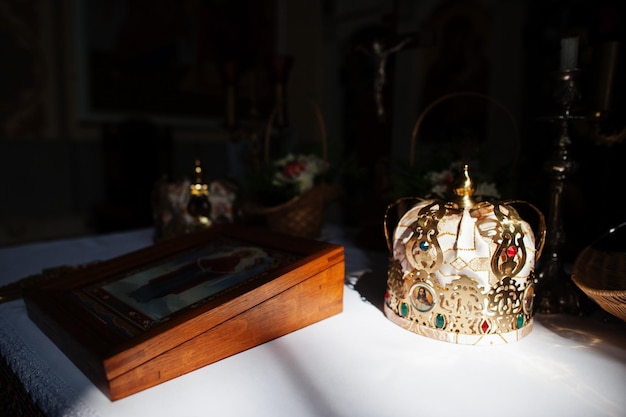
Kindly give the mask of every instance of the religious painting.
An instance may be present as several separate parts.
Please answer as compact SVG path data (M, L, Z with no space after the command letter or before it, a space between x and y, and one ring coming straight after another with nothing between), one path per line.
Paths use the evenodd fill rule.
M75 29L80 117L86 121L109 121L140 114L171 126L194 127L221 127L226 111L226 93L230 87L235 89L238 110L242 116L252 106L260 105L269 99L270 87L268 83L271 59L275 47L274 30L274 1L243 0L190 2L148 2L133 0L96 0L87 2L74 0L75 16Z
M442 3L425 23L423 31L431 33L435 40L434 46L420 49L420 71L417 79L420 104L413 129L414 157L424 165L424 170L439 172L449 168L452 162L464 161L472 166L474 175L480 174L491 182L499 181L498 190L501 195L505 195L512 180L517 176L521 145L521 132L514 106L509 105L515 98L507 93L509 86L501 85L501 80L511 79L511 73L503 74L500 63L517 55L508 49L502 53L504 41L493 37L494 29L498 22L493 11L475 2L452 1Z
M259 246L245 242L226 238L219 238L205 245L126 273L108 279L75 291L71 294L89 310L105 322L110 314L103 311L116 311L130 323L142 329L149 328L160 322L167 321L171 315L182 310L196 308L223 294L236 286L250 283L276 268L290 264L302 257L282 250ZM94 308L95 304L106 308ZM121 331L126 326L119 326Z
M491 45L491 23L489 14L482 6L469 2L450 2L443 5L433 15L427 24L425 30L432 33L436 40L433 46L423 49L424 66L423 77L420 81L420 98L424 107L447 95L467 91L488 95L489 90L491 58L489 53ZM421 140L437 141L435 132L445 126L457 127L464 126L472 127L479 123L483 122L485 110L489 103L484 100L477 100L471 97L463 96L446 101L432 110L422 128L422 132L428 132Z
M55 48L59 39L58 21L54 19L56 8L54 2L39 0L25 2L18 0L4 0L0 9L0 39L2 51L2 61L0 83L0 137L12 140L19 139L28 139L55 138L61 134L61 126L62 108L59 104L59 98L62 93L59 81L60 54L56 52Z

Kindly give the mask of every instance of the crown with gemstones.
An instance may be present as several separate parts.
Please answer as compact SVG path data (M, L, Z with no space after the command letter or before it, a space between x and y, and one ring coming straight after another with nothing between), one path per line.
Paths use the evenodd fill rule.
M544 216L537 208L523 201L488 202L474 203L472 199L474 188L466 165L463 179L454 192L458 197L456 202L422 199L401 217L391 237L387 236L391 252L384 308L386 316L395 323L411 331L434 339L461 344L493 344L517 341L532 331L532 318L535 277L534 266L541 253L545 234ZM540 234L537 245L532 227L522 219L513 205L527 204L538 213Z

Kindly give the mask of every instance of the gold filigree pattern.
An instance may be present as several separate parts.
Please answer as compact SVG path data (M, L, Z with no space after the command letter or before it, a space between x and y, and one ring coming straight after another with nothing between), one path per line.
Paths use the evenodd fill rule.
M526 263L526 250L523 237L525 236L522 227L523 223L518 213L513 207L501 204L493 204L493 212L498 220L500 233L496 239L498 246L492 259L492 269L495 275L499 278L506 276L514 276L518 274ZM515 251L510 251L509 248L515 248Z
M409 273L403 276L398 262L392 259L388 275L388 291L386 297L386 307L395 314L418 325L432 328L446 332L480 336L491 334L504 334L518 331L523 327L531 323L532 308L527 308L529 301L532 305L532 290L528 289L526 280L516 280L507 276L496 286L487 290L481 290L473 279L463 276L453 281L453 283L444 287L439 286L435 280L417 280L415 274ZM416 285L426 288L433 296L432 308L422 310L416 308L415 293L412 289Z
M393 239L386 233L387 242L392 255L389 264L384 309L386 316L395 323L411 331L436 339L465 344L487 344L515 341L528 334L532 327L532 319L535 276L534 272L535 262L541 254L545 237L545 221L542 213L532 205L518 200L474 203L471 197L475 189L465 165L465 175L454 190L458 198L456 202L423 199L404 213L393 233ZM539 240L537 245L533 231L529 224L523 221L514 207L515 203L522 203L537 211L539 222Z
M416 270L420 271L424 270L429 273L437 269L441 264L443 260L443 254L437 238L438 234L438 223L444 215L446 211L445 207L442 202L434 201L420 209L417 220L408 226L409 232L405 246L405 255L407 260Z

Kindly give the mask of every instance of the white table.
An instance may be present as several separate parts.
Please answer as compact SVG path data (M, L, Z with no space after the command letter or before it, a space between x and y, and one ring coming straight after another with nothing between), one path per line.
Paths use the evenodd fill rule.
M182 417L201 416L318 416L374 417L397 416L566 416L571 417L626 416L626 324L618 320L605 322L599 317L537 316L532 334L513 344L489 346L465 346L432 340L403 330L385 318L380 308L384 294L387 263L386 253L366 253L351 245L338 230L328 230L326 239L346 245L346 283L343 313L280 338L113 403L95 387L49 339L28 319L22 299L0 305L0 350L36 401L49 416L152 416ZM0 285L40 272L44 268L107 259L150 244L151 230L37 243L0 249Z

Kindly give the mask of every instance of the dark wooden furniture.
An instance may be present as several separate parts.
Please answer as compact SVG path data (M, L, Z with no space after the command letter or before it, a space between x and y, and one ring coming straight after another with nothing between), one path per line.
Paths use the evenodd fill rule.
M100 262L26 291L25 300L29 316L40 328L76 365L88 378L112 400L120 399L309 325L342 311L345 267L343 246L234 225L222 225L194 234L168 240L108 261ZM170 261L191 255L192 262L186 264L195 267L203 262L195 253L211 253L210 244L224 240L245 247L253 246L263 249L273 261L267 269L229 286L206 298L193 301L185 307L161 317L146 312L145 304L134 305L111 289L109 284L137 276L157 266L165 271ZM203 286L215 282L206 280L196 285ZM159 301L171 302L163 296Z

